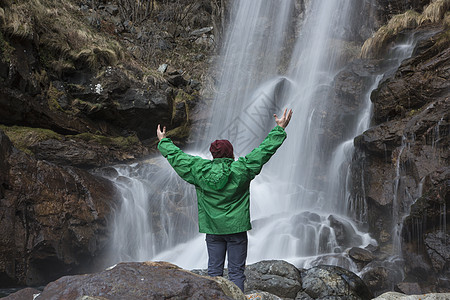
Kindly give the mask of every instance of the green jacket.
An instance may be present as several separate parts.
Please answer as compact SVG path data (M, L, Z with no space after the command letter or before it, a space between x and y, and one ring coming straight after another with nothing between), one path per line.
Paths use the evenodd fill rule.
M199 231L203 233L214 234L229 234L243 232L251 229L250 218L250 194L249 189L251 180L260 173L263 166L282 144L286 137L286 132L281 126L275 126L261 144L247 155L236 160L229 158L218 158L211 160L187 154L173 144L169 138L162 138L157 147L161 153L168 161L180 177L189 183L195 185L197 195L198 207Z

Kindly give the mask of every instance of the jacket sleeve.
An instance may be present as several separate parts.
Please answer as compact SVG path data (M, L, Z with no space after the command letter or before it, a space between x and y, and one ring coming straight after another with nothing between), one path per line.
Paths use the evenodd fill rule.
M189 183L195 184L195 178L192 169L193 165L197 162L203 160L203 158L196 156L194 156L184 153L181 149L174 145L172 141L168 138L163 138L158 144L158 148L162 155L167 159L169 163L180 177Z
M246 166L250 171L252 179L253 178L260 173L262 168L264 164L268 162L271 157L282 144L287 136L285 130L278 125L270 131L268 135L263 141L260 145L243 158L239 158L246 164Z

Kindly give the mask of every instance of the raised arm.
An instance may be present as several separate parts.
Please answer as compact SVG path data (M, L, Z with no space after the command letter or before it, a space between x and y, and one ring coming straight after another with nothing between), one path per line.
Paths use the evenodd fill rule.
M292 111L291 109L288 114L286 108L281 118L279 118L274 113L275 121L278 125L270 131L268 135L263 141L260 145L243 158L240 158L246 165L251 172L253 177L259 174L264 164L268 162L268 161L285 140L287 135L284 129L289 123L292 115Z
M191 184L195 184L195 180L193 175L191 171L192 166L198 161L203 160L201 157L195 156L190 155L183 152L180 148L173 144L173 143L170 139L166 137L166 129L164 126L162 132L158 124L157 130L157 134L159 141L158 148L161 153L168 161L173 168L180 177Z

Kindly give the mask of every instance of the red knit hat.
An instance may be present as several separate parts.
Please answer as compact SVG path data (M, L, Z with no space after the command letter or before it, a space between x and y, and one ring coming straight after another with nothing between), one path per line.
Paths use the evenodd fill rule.
M234 158L233 149L233 147L231 143L227 140L217 140L212 143L211 144L210 149L211 155L212 153L213 158Z

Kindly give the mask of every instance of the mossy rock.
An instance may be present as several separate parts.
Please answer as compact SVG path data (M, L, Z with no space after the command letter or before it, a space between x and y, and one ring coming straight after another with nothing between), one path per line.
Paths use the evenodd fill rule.
M65 95L65 92L59 90L52 84L51 83L47 91L47 102L50 110L55 111L64 111L59 102L60 98Z
M15 147L24 152L33 156L33 152L29 148L34 145L42 141L52 139L62 140L63 136L53 131L48 129L17 126L10 126L0 125L0 130L3 130L12 142Z
M126 137L118 136L120 137L110 137L102 135L87 133L83 133L76 135L70 135L66 137L72 138L76 140L78 139L87 142L92 142L112 148L116 148L122 150L126 150L131 147L135 145L140 145L140 141L138 137L134 135Z

